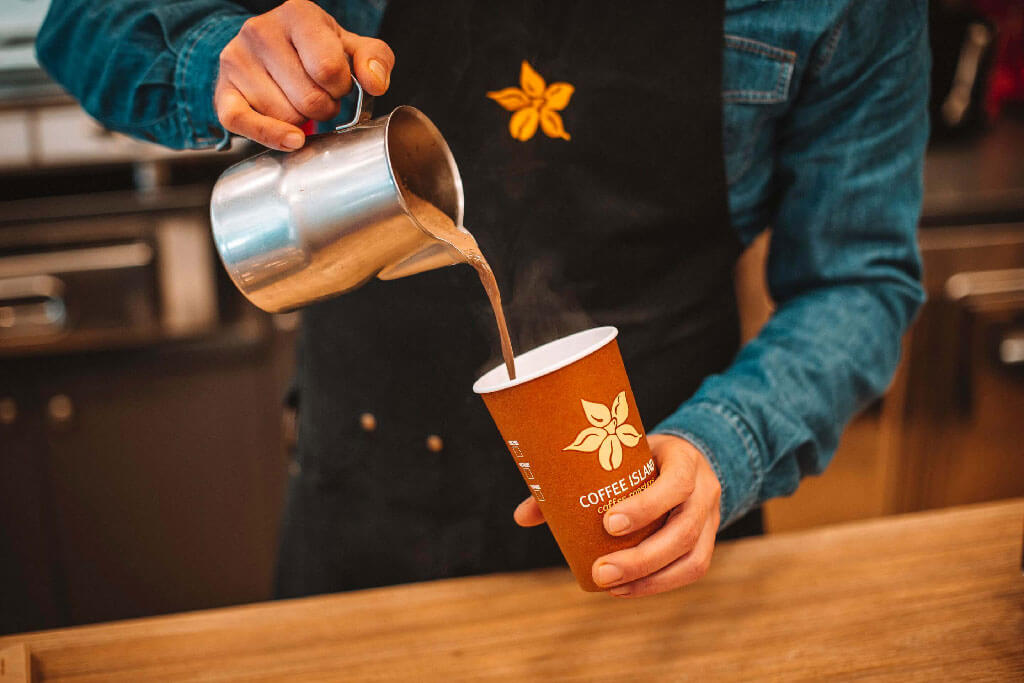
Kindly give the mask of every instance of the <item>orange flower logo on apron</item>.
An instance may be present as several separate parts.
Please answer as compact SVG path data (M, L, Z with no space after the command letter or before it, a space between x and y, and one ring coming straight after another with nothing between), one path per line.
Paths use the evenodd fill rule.
M558 112L566 108L574 91L574 86L565 82L557 82L547 86L544 79L524 60L522 64L520 78L520 88L510 87L501 90L488 92L487 97L494 100L507 110L513 112L509 125L510 134L517 140L526 141L533 137L539 125L545 134L552 138L570 140L570 135L565 130L561 116Z

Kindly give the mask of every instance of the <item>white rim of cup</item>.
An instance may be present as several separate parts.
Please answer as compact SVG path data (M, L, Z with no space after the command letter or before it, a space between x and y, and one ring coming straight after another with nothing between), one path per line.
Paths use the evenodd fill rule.
M573 347L581 343L585 344L562 358L556 355L556 360L541 366L531 372L519 373L516 379L510 381L504 363L498 365L487 372L473 384L473 391L478 394L492 393L520 385L552 373L590 355L617 338L617 328L610 326L603 326L578 332L542 345L516 357L517 368L528 368L531 364L531 359L549 353L561 346ZM592 341L580 338L592 338Z

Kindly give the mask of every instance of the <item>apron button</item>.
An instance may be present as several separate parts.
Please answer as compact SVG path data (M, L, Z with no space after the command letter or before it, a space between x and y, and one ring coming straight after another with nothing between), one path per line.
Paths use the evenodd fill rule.
M377 419L372 413L364 412L359 417L359 422L362 429L366 432L374 432L377 426Z
M426 438L426 447L430 452L439 453L443 448L443 442L440 436L431 434Z
M9 425L14 423L17 418L18 411L16 401L12 398L6 397L1 399L0 400L0 424Z

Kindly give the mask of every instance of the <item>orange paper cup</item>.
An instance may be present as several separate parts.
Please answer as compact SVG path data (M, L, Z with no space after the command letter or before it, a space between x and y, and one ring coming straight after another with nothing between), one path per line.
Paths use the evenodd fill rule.
M611 506L646 489L657 477L657 469L648 445L618 347L615 327L599 327L564 337L516 357L517 379L510 381L504 364L486 373L472 386L484 401L532 495L536 499L559 546L580 586L587 591L601 591L592 578L592 563L602 555L636 545L660 527L660 521L624 536L610 536L603 527L603 515Z

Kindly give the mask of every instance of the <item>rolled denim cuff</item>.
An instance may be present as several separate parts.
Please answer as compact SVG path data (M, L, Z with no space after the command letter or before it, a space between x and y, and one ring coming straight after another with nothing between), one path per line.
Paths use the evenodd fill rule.
M650 433L655 434L669 434L683 438L691 443L706 457L718 478L722 489L720 529L725 527L750 510L757 504L763 478L757 441L753 433L742 418L728 406L705 401L684 404L680 409L656 426Z
M218 13L207 18L190 29L178 58L175 76L175 86L181 103L186 146L190 148L207 148L215 145L219 149L225 149L230 144L230 134L219 122L213 103L213 94L219 71L219 56L225 45L237 35L242 25L252 15L243 13Z

